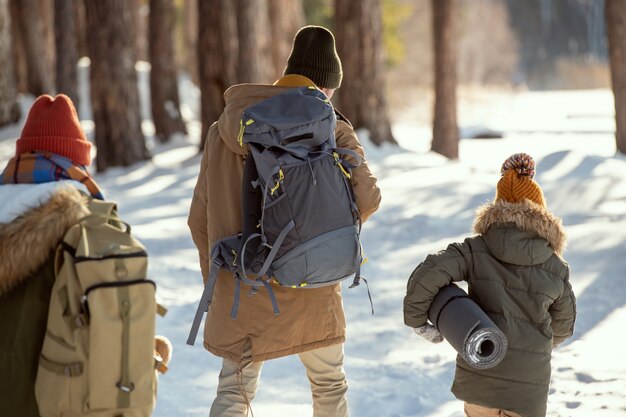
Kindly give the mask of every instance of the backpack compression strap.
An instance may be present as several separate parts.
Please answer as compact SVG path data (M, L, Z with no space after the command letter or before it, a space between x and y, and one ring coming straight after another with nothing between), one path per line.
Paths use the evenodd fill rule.
M240 274L236 274L237 278L234 300L231 310L231 318L236 319L239 305L240 291L240 282L243 282L256 288L261 283L267 290L271 300L273 309L275 315L280 314L274 292L269 283L261 278L268 272L268 271L279 249L290 230L295 227L295 223L292 219L280 232L270 251L257 275L256 280L251 280L246 277L244 273ZM249 239L253 239L257 237L263 237L259 234L251 235Z
M203 292L195 314L191 329L186 344L193 346L203 317L204 313L207 312L211 302L213 291L219 270L221 266L218 261L214 260L211 269L209 276L203 290Z

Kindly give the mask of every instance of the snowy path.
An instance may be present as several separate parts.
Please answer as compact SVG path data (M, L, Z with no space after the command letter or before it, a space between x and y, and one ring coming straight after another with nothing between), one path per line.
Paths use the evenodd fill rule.
M626 320L626 287L623 280L626 267L626 158L611 156L615 153L610 121L611 103L605 91L562 93L526 93L505 99L506 108L496 105L491 113L469 108L465 113L466 123L485 124L500 131L540 131L544 133L510 133L503 139L461 141L461 162L448 162L428 151L429 130L423 125L398 124L394 127L403 148L374 148L366 144L371 166L379 179L383 194L382 208L363 228L364 245L369 259L363 270L370 282L377 315L371 317L364 288L344 290L349 337L345 347L351 416L462 417L462 403L454 399L449 390L454 370L454 351L447 344L431 345L414 336L402 323L402 301L408 275L426 255L468 235L476 206L493 198L500 163L511 153L523 151L532 154L538 163L538 182L542 185L551 211L563 218L570 241L565 256L572 268L571 280L578 299L578 319L573 339L554 352L552 384L548 407L550 417L626 417L626 338L623 331ZM202 288L196 251L186 225L187 213L199 166L199 158L193 145L182 140L156 149L155 160L126 169L114 169L96 178L109 197L119 203L121 214L151 254L150 276L158 282L158 299L169 308L168 316L158 319L158 331L171 339L175 349L170 371L160 379L159 396L155 417L206 417L216 388L221 361L198 346L192 348L183 344ZM258 394L253 404L255 417L311 416L309 383L296 356L272 361L265 364ZM20 129L0 129L0 161L2 167L12 152L12 140Z

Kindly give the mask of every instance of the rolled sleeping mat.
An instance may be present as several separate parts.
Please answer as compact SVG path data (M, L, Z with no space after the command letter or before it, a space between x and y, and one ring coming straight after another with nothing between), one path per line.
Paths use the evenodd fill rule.
M428 317L431 322L448 342L471 367L478 369L486 369L496 366L505 356L508 343L505 335L474 301L469 297L465 291L454 284L442 288L433 300L428 312Z

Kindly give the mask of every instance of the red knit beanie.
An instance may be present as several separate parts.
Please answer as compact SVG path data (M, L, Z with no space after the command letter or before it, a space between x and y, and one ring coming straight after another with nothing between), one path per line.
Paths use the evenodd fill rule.
M43 95L37 98L30 110L20 137L16 143L16 155L33 151L45 151L57 154L70 159L76 164L86 166L90 165L91 161L90 149L92 145L86 138L82 129L74 106L70 98L60 93L54 98L48 95Z

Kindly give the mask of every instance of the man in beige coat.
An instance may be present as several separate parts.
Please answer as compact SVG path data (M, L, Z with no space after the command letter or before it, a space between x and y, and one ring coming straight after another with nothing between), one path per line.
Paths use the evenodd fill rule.
M297 353L306 369L312 390L314 417L339 417L348 415L347 384L343 366L343 344L345 340L345 323L340 284L312 289L295 289L273 286L281 314L274 315L271 303L267 302L267 294L241 298L237 320L231 320L230 314L236 282L229 273L220 270L205 325L204 347L212 353L223 358L217 394L211 409L211 416L245 416L255 395L263 361ZM209 130L197 184L195 188L188 221L193 239L199 251L201 268L205 283L209 274L211 248L219 239L242 232L241 184L247 148L239 145L237 139L242 112L253 104L295 87L315 85L330 98L341 83L342 72L332 33L323 27L307 26L298 32L283 76L272 85L250 84L235 85L225 92L225 111ZM378 208L381 197L375 179L365 161L352 172L352 183L362 220L367 220ZM337 147L353 150L364 157L364 152L350 123L338 113L336 132Z

